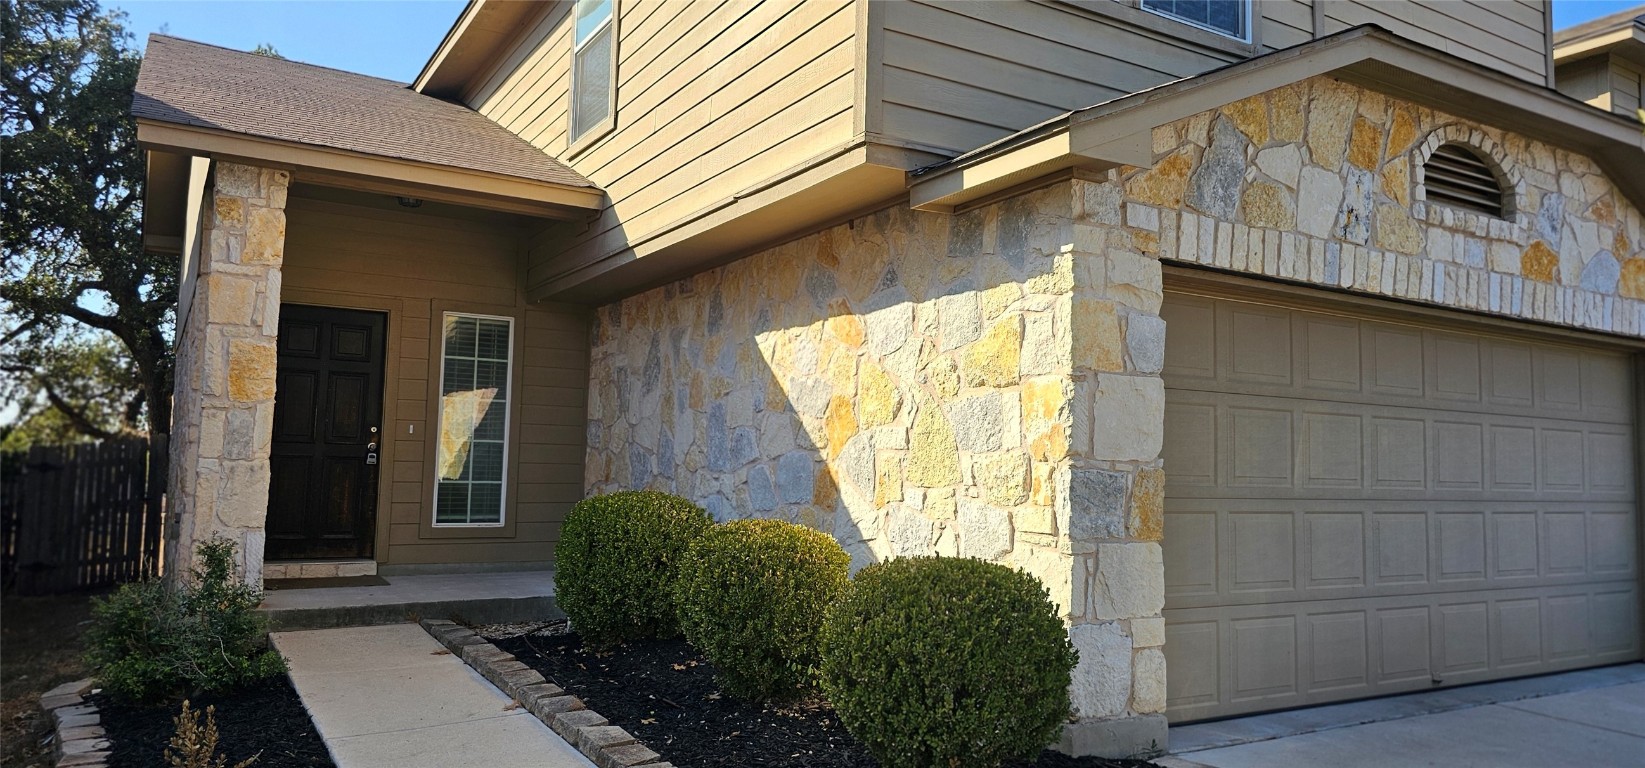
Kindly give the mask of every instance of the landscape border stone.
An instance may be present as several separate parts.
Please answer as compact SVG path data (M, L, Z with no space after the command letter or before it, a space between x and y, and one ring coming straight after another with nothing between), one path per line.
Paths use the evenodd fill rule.
M587 708L581 700L548 681L538 672L488 641L466 626L444 619L424 619L419 624L441 644L558 734L600 768L673 768L672 764L661 760L661 755L639 742L623 728L611 724L605 717Z
M111 753L111 741L102 727L99 713L95 704L86 698L93 688L93 680L83 679L60 685L41 695L40 706L52 720L54 731L54 754L58 768L99 768L106 765Z

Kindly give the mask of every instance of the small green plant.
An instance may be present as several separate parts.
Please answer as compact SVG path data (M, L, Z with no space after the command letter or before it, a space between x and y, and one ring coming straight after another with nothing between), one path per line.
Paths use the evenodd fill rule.
M173 719L175 732L163 754L167 768L225 768L228 759L217 752L219 738L213 706L208 706L205 712L205 723L201 725L198 711L192 709L189 701L185 699L180 713ZM235 764L232 768L247 768L254 764L260 753Z
M179 587L155 580L123 585L113 596L94 601L93 622L87 634L87 662L105 689L118 698L134 701L149 701L180 693L223 690L284 672L284 659L266 647L266 623L254 611L261 598L260 590L244 583L236 571L233 543L219 539L198 545L191 581Z
M1008 759L1032 757L1057 738L1070 710L1068 688L1077 656L1045 588L1034 576L999 565L971 559L909 558L869 566L860 571L846 597L830 611L822 635L822 686L848 731L886 768L991 768Z
M686 639L719 670L719 683L733 696L756 701L792 699L814 686L819 662L819 634L829 607L839 598L849 583L849 556L832 537L808 528L774 520L741 520L714 527L691 545L681 566L677 588L680 622Z
M631 639L676 636L679 632L674 590L677 568L689 544L714 525L707 511L683 498L655 491L623 491L588 498L577 504L566 518L556 550L556 599L584 641L594 647L607 646Z

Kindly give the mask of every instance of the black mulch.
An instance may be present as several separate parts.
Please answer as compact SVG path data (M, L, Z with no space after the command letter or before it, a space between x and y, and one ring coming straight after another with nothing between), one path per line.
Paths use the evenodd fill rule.
M335 766L294 688L283 674L266 681L234 691L190 697L191 708L201 712L200 723L205 723L204 709L213 705L219 733L219 753L228 756L228 766L256 754L255 768L325 768ZM181 700L153 706L134 706L118 704L105 694L94 697L105 730L113 742L109 768L152 768L163 764L163 753L175 732L173 720L180 710Z
M527 635L491 641L572 694L680 768L761 765L800 768L871 768L877 765L867 751L849 735L827 702L820 699L778 708L743 703L722 695L714 680L715 669L682 640L632 643L600 655L584 649L576 634ZM1072 757L1046 749L1032 765L1047 768L1159 768L1148 762Z

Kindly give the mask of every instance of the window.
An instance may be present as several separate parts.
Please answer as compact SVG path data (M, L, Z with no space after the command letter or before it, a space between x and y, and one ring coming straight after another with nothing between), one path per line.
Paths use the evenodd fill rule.
M1506 208L1502 183L1490 164L1475 151L1466 145L1450 142L1436 148L1423 167L1423 183L1427 201L1487 214L1496 217L1502 217Z
M500 526L503 522L507 451L512 319L446 312L443 317L442 365L436 457L436 483L434 521L435 526Z
M1249 40L1249 30L1250 0L1141 0L1141 7L1145 10L1234 38L1241 40Z
M577 0L574 11L575 29L572 70L571 137L573 143L611 122L614 104L615 36L613 18L613 0Z

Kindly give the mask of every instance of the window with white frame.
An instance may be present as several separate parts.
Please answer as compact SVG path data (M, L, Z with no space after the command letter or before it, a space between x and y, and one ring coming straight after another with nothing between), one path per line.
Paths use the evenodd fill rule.
M443 334L434 516L435 526L501 526L504 514L511 365L512 318L446 312L443 316Z
M1141 7L1145 10L1240 40L1250 40L1249 32L1251 0L1141 0Z
M614 106L615 35L613 13L615 0L577 0L574 10L575 24L572 68L571 141L575 142L604 126L611 120Z

